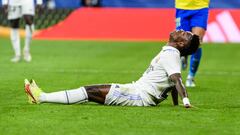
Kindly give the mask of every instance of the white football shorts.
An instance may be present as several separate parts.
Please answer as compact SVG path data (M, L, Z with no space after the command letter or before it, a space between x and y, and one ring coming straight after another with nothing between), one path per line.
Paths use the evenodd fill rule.
M141 87L136 86L136 84L134 83L130 83L128 84L112 84L111 88L110 88L109 92L106 96L105 103L107 105L111 105L128 106L151 106L155 105L150 98L150 96L146 93L145 88L141 86Z
M33 4L25 4L17 6L13 5L9 5L8 16L8 20L11 20L20 18L24 15L33 15L34 17L35 12L35 8Z

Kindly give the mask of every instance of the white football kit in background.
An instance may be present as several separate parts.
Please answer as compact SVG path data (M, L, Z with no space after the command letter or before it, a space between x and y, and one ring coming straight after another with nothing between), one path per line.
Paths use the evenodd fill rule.
M23 15L30 15L34 16L35 12L35 9L34 0L2 0L2 5L7 5L8 7L8 20L12 20L15 21L15 19L19 19L22 18ZM11 61L15 63L20 61L21 57L21 50L20 39L19 30L18 26L13 27L12 25L11 27L10 37L15 55L11 60ZM32 58L30 52L30 44L34 30L34 24L30 24L26 23L25 28L25 35L26 33L25 40L25 44L23 52L24 58L25 61L30 62ZM37 4L40 5L42 4L42 0L37 0ZM17 22L13 23L16 24L16 23Z
M24 15L33 15L34 17L35 11L34 0L6 0L2 2L4 3L3 4L7 3L9 7L8 10L8 19L11 20L15 19L20 18ZM42 4L42 0L37 0L37 4Z
M174 86L174 83L170 81L169 76L176 73L181 73L180 53L176 48L169 46L164 46L159 54L152 60L150 65L141 78L137 81L132 83L126 84L112 84L111 88L105 99L105 104L109 105L138 106L151 106L156 105L165 99L162 95L164 91L168 89L169 88Z

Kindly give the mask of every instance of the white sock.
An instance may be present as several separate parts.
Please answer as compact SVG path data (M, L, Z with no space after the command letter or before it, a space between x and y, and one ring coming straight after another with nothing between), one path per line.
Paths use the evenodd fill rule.
M15 55L16 56L20 56L21 55L20 44L20 37L18 28L11 28L10 36L13 48Z
M32 36L34 29L34 24L30 25L26 25L25 28L25 43L24 50L25 52L29 52L30 50L30 45L32 37Z
M40 103L41 102L56 103L58 103L69 104L85 102L88 100L88 96L86 91L84 87L81 87L77 89L63 91L48 93L42 93L39 98Z
M188 74L187 79L192 80L194 79L194 76L189 75Z

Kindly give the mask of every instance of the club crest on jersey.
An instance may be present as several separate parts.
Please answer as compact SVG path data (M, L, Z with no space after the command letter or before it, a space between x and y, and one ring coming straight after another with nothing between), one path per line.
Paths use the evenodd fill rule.
M149 73L149 72L154 70L154 68L151 64L146 71L145 73Z

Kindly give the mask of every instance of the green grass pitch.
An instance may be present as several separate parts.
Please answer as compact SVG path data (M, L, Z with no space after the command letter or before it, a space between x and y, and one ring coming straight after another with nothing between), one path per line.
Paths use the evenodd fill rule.
M119 42L75 41L33 41L32 47L33 61L30 63L21 62L16 64L9 62L13 54L9 39L0 38L0 135L25 135L29 134L40 135L56 134L79 135L152 135L166 134L169 135L176 135L180 134L187 135L235 135L239 134L240 128L240 55L240 45L232 44L207 44L203 45L203 56L198 75L196 78L197 87L188 89L191 102L196 108L186 109L180 106L173 108L170 96L166 101L155 107L127 107L98 105L93 103L70 105L51 104L29 105L23 89L23 82L25 78L29 79L34 78L41 88L47 92L76 88L83 85L115 82L122 83L126 83L137 80L142 74L148 66L152 58L157 54L164 43L154 42ZM188 71L183 71L184 81Z

